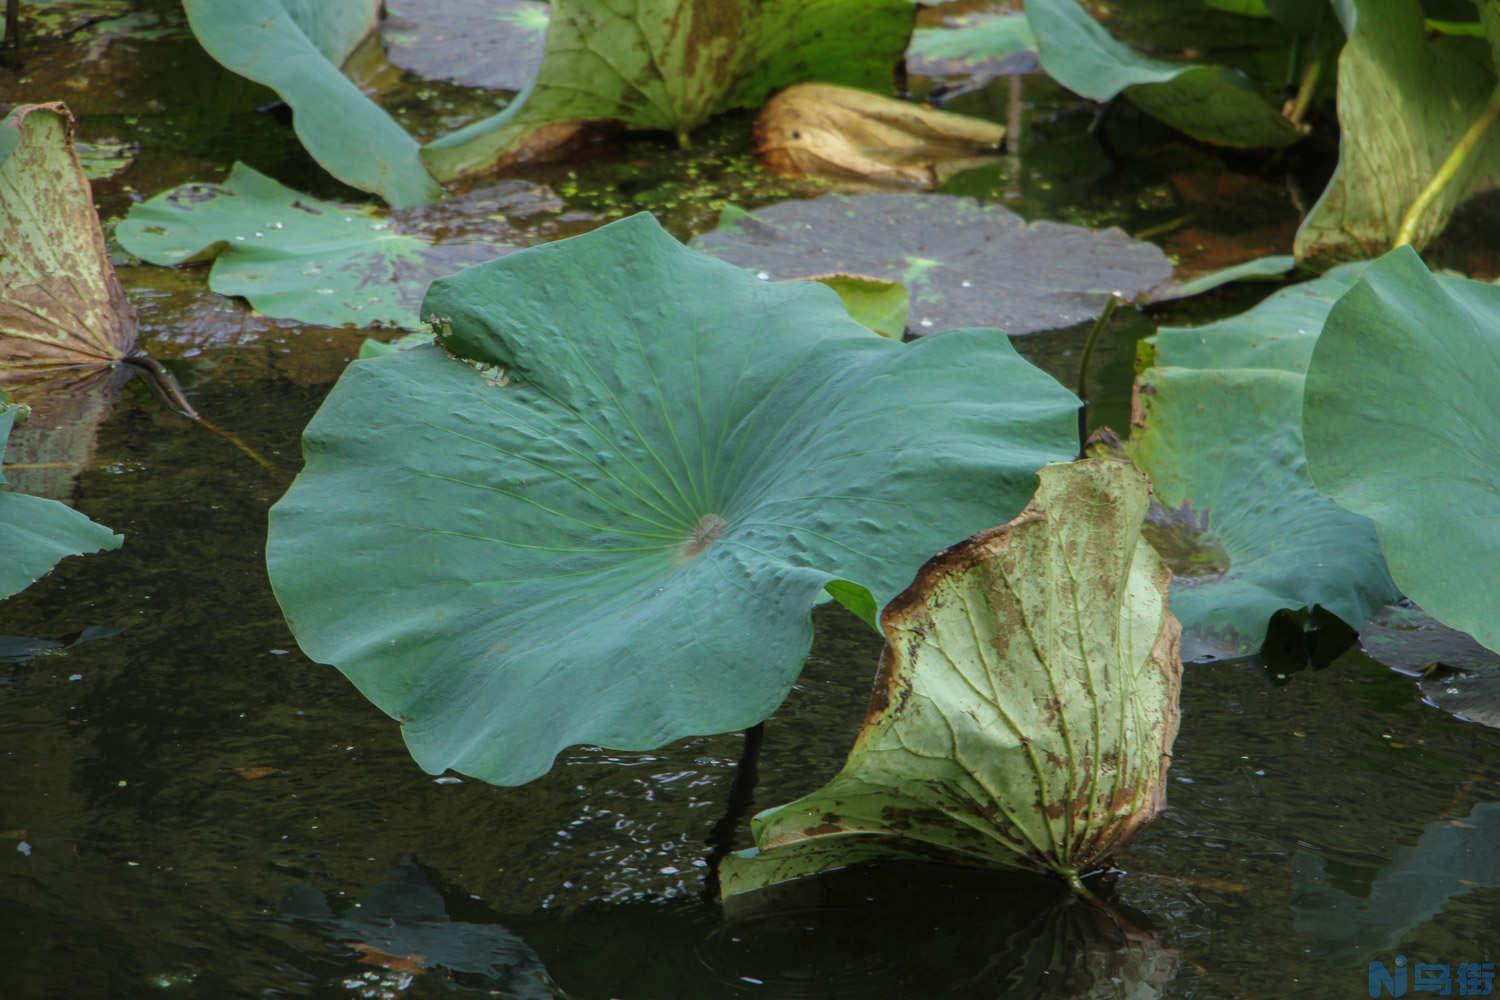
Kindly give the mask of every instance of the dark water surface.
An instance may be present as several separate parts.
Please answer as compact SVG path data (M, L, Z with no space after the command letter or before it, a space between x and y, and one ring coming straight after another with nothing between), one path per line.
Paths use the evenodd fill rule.
M300 655L270 593L262 563L266 512L300 467L299 433L363 337L265 319L206 291L206 271L124 267L147 347L174 370L202 413L272 462L268 471L230 443L171 414L142 380L73 391L66 449L82 471L20 470L127 537L121 551L74 560L0 607L0 635L49 642L0 641L0 997L724 997L1364 997L1368 961L1500 962L1500 736L1422 705L1413 682L1351 652L1324 669L1267 668L1257 661L1188 667L1167 812L1117 859L1110 916L1071 900L1052 883L907 867L851 872L719 904L704 897L709 836L725 812L743 741L737 734L691 740L641 755L575 748L544 778L518 790L423 774L404 751L397 728L335 672ZM112 42L98 62L78 63L78 41L39 45L24 77L0 69L0 102L64 96L82 112L84 137L136 137L141 161L99 190L106 215L174 182L217 178L235 157L326 197L340 190L315 172L262 92L219 71L186 40L171 3L140 3L160 34ZM1274 169L1225 162L1132 119L1111 126L1135 153L1117 168L1087 135L1088 109L1029 77L1029 160L960 178L953 189L1004 199L1025 214L1153 230L1169 251L1202 260L1285 249L1297 216ZM639 208L656 209L681 237L709 226L723 200L754 204L812 190L762 175L741 151L745 122L728 121L686 154L648 137L495 189L496 226L522 242L555 237ZM772 806L819 787L840 765L862 715L880 644L860 622L831 607L817 613L817 641L801 682L766 727L755 805ZM1121 315L1094 359L1095 422L1126 427L1133 346L1157 322L1213 318L1246 307L1259 291L1217 294L1165 316ZM1019 348L1071 385L1085 330L1028 337ZM464 204L430 211L431 227L464 224Z

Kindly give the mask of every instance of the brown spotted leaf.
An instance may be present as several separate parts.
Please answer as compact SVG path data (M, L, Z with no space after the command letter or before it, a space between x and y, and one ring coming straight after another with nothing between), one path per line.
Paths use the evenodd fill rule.
M1078 887L1080 878L1154 817L1164 805L1166 774L1179 717L1179 625L1166 607L1170 574L1141 534L1151 492L1145 476L1120 459L1100 458L1043 468L1033 502L1009 524L983 532L935 556L880 616L887 642L866 722L842 771L820 790L754 819L757 849L726 858L720 880L727 895L854 863L886 858L914 858L1056 873Z
M0 383L44 367L109 365L131 352L136 334L135 320L108 260L100 224L92 202L89 185L73 148L74 118L62 103L17 106L0 124Z

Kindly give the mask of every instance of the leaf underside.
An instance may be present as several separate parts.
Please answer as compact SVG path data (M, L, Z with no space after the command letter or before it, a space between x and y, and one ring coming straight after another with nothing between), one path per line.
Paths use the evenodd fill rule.
M1166 607L1170 574L1140 533L1151 490L1146 478L1126 462L1101 458L1042 469L1036 498L1013 522L977 535L933 558L881 615L887 642L866 722L842 771L826 786L795 802L760 814L753 823L757 848L727 858L720 872L726 896L831 868L883 858L917 858L1060 874L1073 883L1158 814L1165 802L1165 777L1178 722L1181 672L1177 623Z

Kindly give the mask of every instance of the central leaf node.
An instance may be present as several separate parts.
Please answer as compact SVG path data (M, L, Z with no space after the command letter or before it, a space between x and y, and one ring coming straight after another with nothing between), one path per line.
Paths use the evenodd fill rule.
M726 523L722 516L715 513L703 514L695 525L691 534L685 541L680 551L682 559L694 558L702 553L723 533Z

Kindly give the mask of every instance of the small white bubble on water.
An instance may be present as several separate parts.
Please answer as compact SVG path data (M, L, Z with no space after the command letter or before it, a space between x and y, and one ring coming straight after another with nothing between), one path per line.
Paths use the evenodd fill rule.
M82 673L77 673L69 675L68 680L72 682L81 681L84 676Z
M441 785L454 785L462 783L462 779L455 776L443 776L434 779L434 783Z
M16 850L19 853L23 855L23 856L30 857L32 853L32 847L27 841L23 840L18 843Z
M933 321L927 318L924 318L920 321L920 325L925 328L929 328L933 326Z
M961 281L961 286L965 288L972 287L972 283L969 279L965 279Z
M288 650L280 648L274 648L267 651L272 655L281 656L288 655Z
M770 274L765 271L760 271L755 275L759 280L766 281L770 280Z

